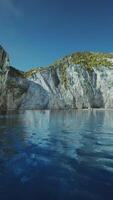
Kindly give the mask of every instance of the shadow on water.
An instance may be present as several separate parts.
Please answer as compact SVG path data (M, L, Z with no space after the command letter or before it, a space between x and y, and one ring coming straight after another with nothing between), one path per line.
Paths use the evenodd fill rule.
M113 111L95 111L57 111L53 112L47 111L28 111L18 114L11 114L3 116L0 116L0 200L21 200L25 199L54 200L97 200L111 200L113 195L113 126L112 122L113 116Z

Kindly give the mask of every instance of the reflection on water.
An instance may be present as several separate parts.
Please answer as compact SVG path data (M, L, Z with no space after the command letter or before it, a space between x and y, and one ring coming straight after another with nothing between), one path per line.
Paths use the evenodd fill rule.
M25 111L24 113L16 114L11 114L4 116L0 116L0 200L22 200L26 199L31 200L74 200L105 200L113 198L113 125L112 121L113 117L113 111L98 111L57 111L53 112L47 111Z

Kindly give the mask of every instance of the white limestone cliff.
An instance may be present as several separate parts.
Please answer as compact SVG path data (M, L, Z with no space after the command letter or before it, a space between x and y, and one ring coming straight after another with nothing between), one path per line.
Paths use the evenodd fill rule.
M9 62L9 58L6 52L0 46L0 111L14 110L18 110L20 109L24 110L33 109L74 109L97 108L102 108L106 109L109 108L113 108L113 54L92 53L90 52L76 53L66 57L58 61L51 66L44 68L36 68L29 71L25 73L18 70L10 66Z

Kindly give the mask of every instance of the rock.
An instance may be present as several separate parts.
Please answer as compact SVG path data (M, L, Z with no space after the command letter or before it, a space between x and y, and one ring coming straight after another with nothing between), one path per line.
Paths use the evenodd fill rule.
M35 83L31 82L29 82L29 87L27 92L23 99L23 100L21 104L20 109L28 110L35 109L47 109L48 107L49 99L48 92L45 90L39 85Z
M6 53L4 49L0 46L0 110L3 114L7 109L6 96L6 83L8 74L9 60L8 54Z
M25 109L29 110L30 109L43 109L47 108L48 102L48 96L46 90L45 90L39 85L29 80L24 77L24 73L19 71L14 68L10 67L7 79L7 88L6 86L7 94L7 109L10 110Z
M68 109L73 108L77 109L92 108L113 108L113 54L87 53L79 53L80 61L78 57L78 54L74 54L63 59L59 61L53 65L47 68L38 68L30 71L25 74L28 79L36 83L37 83L47 91L49 96L49 102L48 109ZM72 58L77 56L76 61Z
M8 56L1 46L0 49L0 110L1 112L9 110L17 110L21 109L25 110L32 109L69 109L102 108L106 109L109 108L113 108L113 54L96 53L86 52L73 54L62 59L58 61L54 64L48 67L44 68L36 68L29 71L25 73L14 68L10 66Z

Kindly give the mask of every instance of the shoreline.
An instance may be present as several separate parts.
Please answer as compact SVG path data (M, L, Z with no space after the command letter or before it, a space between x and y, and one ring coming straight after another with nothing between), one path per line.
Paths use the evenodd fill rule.
M96 111L113 111L113 108L86 108L84 109L80 108L78 109L72 108L68 109L20 109L18 110L12 109L5 111L0 111L0 115L4 114L8 114L12 112L13 114L13 112L16 113L28 111L40 111L45 112L43 111L57 112L63 111L66 112L77 111L75 112L84 111L91 111L89 112Z

